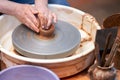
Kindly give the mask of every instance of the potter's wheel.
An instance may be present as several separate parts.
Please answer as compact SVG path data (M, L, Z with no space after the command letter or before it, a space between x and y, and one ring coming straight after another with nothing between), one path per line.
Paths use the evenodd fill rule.
M12 35L12 39L13 45L16 51L25 56L33 58L59 58L66 57L71 55L75 52L79 45L81 36L80 37L80 32L75 27L68 23L63 21L59 21L58 19L58 21L55 25L54 37L53 37L49 39L44 39L40 38L40 36L31 30L26 27L26 26L22 24L17 27L13 32Z

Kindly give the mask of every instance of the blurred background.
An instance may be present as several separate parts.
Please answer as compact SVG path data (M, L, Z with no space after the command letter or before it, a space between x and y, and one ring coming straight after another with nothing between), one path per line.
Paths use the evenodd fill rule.
M101 26L103 22L104 19L111 15L116 13L120 13L120 0L69 0L67 1L71 4L69 5L75 8L79 9L85 12L90 14L95 17L98 22L100 25Z

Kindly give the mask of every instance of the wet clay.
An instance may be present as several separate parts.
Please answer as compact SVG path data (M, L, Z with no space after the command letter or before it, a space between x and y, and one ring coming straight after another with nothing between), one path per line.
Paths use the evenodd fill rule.
M54 24L51 24L49 28L50 29L43 29L42 27L38 28L40 29L40 33L38 35L40 39L49 39L53 38L55 34L54 35L54 31L55 29Z

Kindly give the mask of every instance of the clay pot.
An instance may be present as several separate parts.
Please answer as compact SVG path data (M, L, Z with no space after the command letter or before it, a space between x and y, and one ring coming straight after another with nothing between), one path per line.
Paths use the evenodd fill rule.
M48 37L52 37L53 34L55 29L54 24L51 24L50 29L46 30L41 28L43 27L40 27L40 36L46 37L50 38Z
M96 66L96 67L93 71L91 77L92 75L91 80L115 80L116 76L116 70L113 65L113 63L111 66L107 67Z

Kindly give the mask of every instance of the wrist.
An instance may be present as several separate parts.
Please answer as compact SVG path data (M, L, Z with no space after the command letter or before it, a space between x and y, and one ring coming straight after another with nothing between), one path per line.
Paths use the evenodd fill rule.
M11 12L11 15L16 16L20 14L21 14L20 11L21 8L19 8L23 5L18 3L14 5L14 9L12 10L15 10Z
M48 5L48 0L35 0L35 6L40 7L46 7L47 9Z

